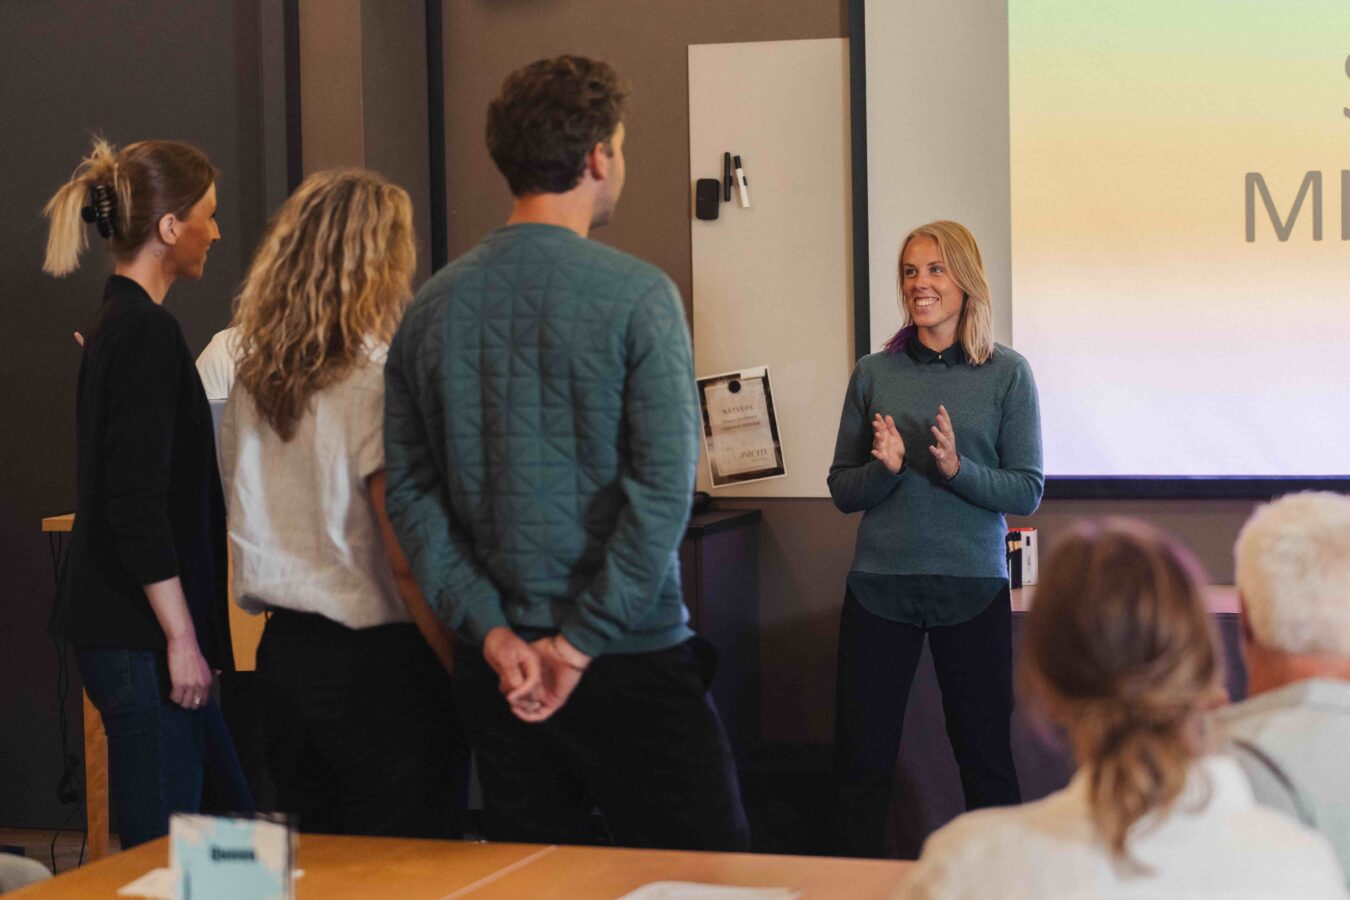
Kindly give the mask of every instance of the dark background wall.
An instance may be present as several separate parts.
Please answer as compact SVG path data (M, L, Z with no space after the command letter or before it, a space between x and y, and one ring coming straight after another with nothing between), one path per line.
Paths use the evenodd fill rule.
M224 236L201 283L175 285L168 301L195 350L228 321L230 300L266 217L286 193L283 0L142 0L109 6L96 0L8 0L0 5L0 113L7 135L0 151L0 466L0 826L51 827L65 816L53 793L60 771L56 710L56 650L44 631L52 594L51 560L38 520L73 508L73 395L79 355L69 337L92 313L107 266L96 251L77 274L59 282L41 274L42 205L87 150L91 129L119 142L154 136L183 138L204 147L222 170L220 219ZM653 261L671 274L690 307L687 44L838 37L847 35L847 0L447 0L442 4L449 253L456 256L506 219L510 199L482 144L485 108L506 72L534 58L571 51L611 60L633 87L628 144L629 176L619 214L596 238ZM370 165L405 185L417 205L424 276L429 252L425 66L422 3L412 0L299 0L306 171L329 165ZM724 505L761 507L759 586L765 737L783 741L828 743L831 727L836 617L858 522L821 499L719 501ZM1028 520L1049 539L1080 515L1131 514L1168 528L1192 546L1218 583L1231 583L1230 545L1252 504L1247 501L1056 501ZM68 703L75 748L80 741L77 680Z
M629 84L632 93L626 118L625 156L629 167L623 198L613 222L592 236L662 267L677 284L689 311L692 279L689 222L689 182L687 45L847 36L846 4L841 0L684 0L584 0L445 0L444 14L447 177L450 257L463 253L488 231L504 223L510 208L510 196L483 143L486 108L508 72L537 58L568 52L601 58L611 63Z
M175 284L167 300L195 352L228 320L230 301L264 221L269 191L284 191L284 150L276 150L275 108L280 82L263 67L281 51L270 18L277 6L265 0L146 0L118 5L92 0L8 0L0 5L0 211L0 480L0 826L54 827L65 815L54 794L60 771L56 692L57 650L44 631L53 595L53 568L39 519L74 508L73 398L80 356L70 332L82 328L97 307L109 263L96 243L78 273L58 281L40 272L45 239L41 208L89 149L91 131L121 144L144 138L181 138L203 148L221 171L218 220L223 235L200 282ZM76 677L68 704L72 746L80 753L79 683Z
M430 273L430 207L425 10L424 0L297 0L299 37L303 172L307 175L329 167L362 166L377 170L409 192L414 208L414 223L418 240L418 268L414 283L419 285Z

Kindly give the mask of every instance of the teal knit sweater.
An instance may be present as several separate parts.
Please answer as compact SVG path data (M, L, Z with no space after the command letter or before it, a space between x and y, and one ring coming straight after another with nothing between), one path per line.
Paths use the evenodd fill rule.
M431 278L420 291L392 343L386 369L386 503L394 529L431 607L459 636L478 642L495 626L558 631L585 654L653 652L689 638L676 552L687 523L697 460L699 421L689 335L677 289L656 267L560 227L524 223L502 228Z
M992 357L983 366L922 364L906 352L870 354L859 361L852 375L844 403L828 484L835 504L844 513L865 512L858 533L852 571L876 574L914 574L977 577L1007 577L1004 514L1030 515L1038 506L1043 490L1041 439L1036 387L1025 358L998 344ZM906 448L906 464L899 474L892 474L870 455L872 439L871 421L874 414L892 415ZM944 481L928 448L935 443L931 430L941 403L950 414L961 464L955 479Z

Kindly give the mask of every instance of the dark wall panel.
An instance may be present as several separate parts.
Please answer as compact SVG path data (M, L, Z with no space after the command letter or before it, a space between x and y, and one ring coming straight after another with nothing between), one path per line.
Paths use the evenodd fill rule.
M760 508L764 514L759 529L759 604L762 713L764 739L773 742L801 742L826 744L832 741L836 650L839 614L844 592L844 581L851 564L859 516L843 516L828 500L810 499L727 500L718 501L725 508Z
M839 612L861 515L843 515L826 499L726 499L717 501L724 508L760 508L764 514L759 529L759 606L764 736L769 741L827 744L832 740L835 655ZM1216 584L1230 584L1233 577L1231 546L1253 503L1246 501L1176 501L1170 502L1050 501L1034 517L1010 520L1010 525L1030 525L1040 529L1044 549L1079 519L1115 515L1139 518L1174 533L1193 550Z
M508 217L511 202L505 183L491 162L484 143L485 111L506 73L537 58L572 52L610 61L633 90L626 125L625 154L629 168L623 197L614 220L592 236L662 267L676 283L690 310L691 274L687 48L688 44L847 37L845 4L839 0L680 0L447 0L444 10L447 177L450 258L461 254Z
M418 259L414 288L430 273L431 196L428 128L428 79L426 61L426 6L424 0L297 0L297 16L304 175L330 168L356 166L376 170L409 192L413 206Z
M425 6L421 0L366 1L361 10L362 44L363 100L365 166L376 170L409 191L414 209L414 226L417 239L418 267L414 282L418 286L430 273L429 163Z
M284 146L265 148L263 104L265 53L262 39L263 13L276 13L272 0L141 0L111 4L97 0L8 0L0 5L0 113L6 138L0 142L0 365L0 649L0 826L53 827L64 817L54 793L60 771L56 709L56 651L44 631L52 600L52 574L46 538L38 532L40 517L74 508L73 396L80 355L70 333L85 326L95 309L109 264L96 246L78 273L59 281L40 273L45 237L41 207L88 150L90 132L98 131L119 144L143 138L179 138L203 147L221 171L218 218L224 238L212 253L203 281L174 285L168 301L195 352L228 320L231 300L266 215L265 174L284 162ZM77 681L70 704L73 744L80 742Z

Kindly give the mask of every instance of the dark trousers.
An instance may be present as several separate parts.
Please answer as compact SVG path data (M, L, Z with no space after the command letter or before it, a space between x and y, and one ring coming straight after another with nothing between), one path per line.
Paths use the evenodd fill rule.
M870 613L848 591L841 616L836 697L835 765L836 805L833 824L837 852L843 855L878 857L886 855L886 824L906 705L926 633L941 693L947 732L958 764L967 809L1020 803L1021 799L1011 748L1013 700L1010 595L1006 589L981 614L959 625L925 628L894 622Z
M565 705L544 723L527 724L514 717L498 688L498 676L485 661L479 648L459 642L456 649L455 694L477 758L484 799L484 833L491 840L579 844L597 841L590 811L598 806L613 842L619 846L736 851L748 850L749 836L730 748L707 690L715 663L713 649L696 637L675 647L651 653L596 657Z
M80 646L75 655L85 690L100 714L108 740L110 783L113 815L121 846L126 849L168 834L169 815L179 812L194 813L201 809L204 777L209 773L217 787L217 794L230 812L251 813L253 802L217 699L213 696L204 707L191 711L169 701L170 681L164 651Z
M456 716L448 674L412 624L395 624L355 630L318 615L276 610L270 615L257 653L257 678L262 711L265 754L281 811L295 815L302 832L446 838L456 835L467 792L468 749Z

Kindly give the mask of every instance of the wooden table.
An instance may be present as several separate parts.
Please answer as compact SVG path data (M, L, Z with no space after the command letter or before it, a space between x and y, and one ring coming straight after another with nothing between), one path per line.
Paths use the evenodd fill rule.
M804 900L815 898L889 898L911 863L897 861L616 849L611 848L303 835L299 837L297 866L306 873L297 881L298 900L337 900L378 897L402 900L453 900L457 898L617 898L648 882L670 880L767 887L787 887L800 891ZM163 838L7 895L27 900L105 898L153 868L167 866L167 838Z
M618 898L652 881L681 881L749 887L788 887L800 892L803 898L850 898L854 900L891 897L912 862L770 855L705 853L563 846L550 848L526 865L501 875L469 892L450 895L456 897L546 900L572 900L576 898Z

